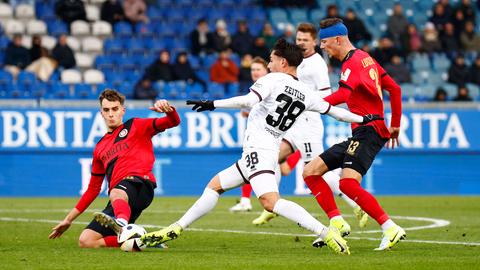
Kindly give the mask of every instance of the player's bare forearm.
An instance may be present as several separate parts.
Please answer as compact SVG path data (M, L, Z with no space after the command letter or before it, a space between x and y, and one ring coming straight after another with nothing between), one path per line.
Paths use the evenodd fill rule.
M386 75L382 77L382 88L383 88L390 93L390 100L392 115L391 123L391 127L398 127L400 126L402 111L402 106L401 95L402 95L400 86L388 75Z
M61 222L54 227L52 228L52 232L50 233L49 238L52 239L58 238L70 227L72 223L81 213L77 208L73 208Z

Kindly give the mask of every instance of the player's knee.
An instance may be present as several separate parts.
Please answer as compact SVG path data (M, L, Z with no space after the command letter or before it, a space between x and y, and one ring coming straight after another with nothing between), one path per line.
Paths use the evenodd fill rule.
M261 196L259 199L261 204L266 211L273 212L274 207L276 203L278 200L278 198L271 196Z
M78 244L80 248L96 248L96 241L95 241L89 237L88 237L81 235L79 239Z

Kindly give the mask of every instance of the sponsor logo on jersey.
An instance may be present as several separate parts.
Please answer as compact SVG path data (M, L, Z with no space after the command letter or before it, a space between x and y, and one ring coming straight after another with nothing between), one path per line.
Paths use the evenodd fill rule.
M122 129L124 130L121 130L118 136L121 138L125 137L126 135L127 137L128 131L127 129Z
M349 76L351 72L352 71L348 68L343 72L341 74L340 80L347 81Z
M259 88L263 87L261 86L263 85L257 82L255 82L254 86Z

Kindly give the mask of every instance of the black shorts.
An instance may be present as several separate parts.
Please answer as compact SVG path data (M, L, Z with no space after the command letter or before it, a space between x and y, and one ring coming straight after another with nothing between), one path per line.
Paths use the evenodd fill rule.
M320 156L327 166L329 170L333 170L337 168L349 168L353 169L362 175L365 175L373 162L376 156L388 140L379 136L379 135L372 126L360 126L353 131L352 137L345 141L334 145L321 154Z
M154 192L155 184L148 180L144 180L138 177L134 177L131 179L125 179L121 181L114 187L126 191L128 198L129 205L131 209L131 214L130 218L129 223L134 223L138 218L144 209L145 209L150 205L152 201L154 196ZM117 235L112 229L104 227L94 219L91 223L87 225L86 229L90 229L95 231L99 233L104 236ZM113 217L114 213L110 200L102 212L109 215Z

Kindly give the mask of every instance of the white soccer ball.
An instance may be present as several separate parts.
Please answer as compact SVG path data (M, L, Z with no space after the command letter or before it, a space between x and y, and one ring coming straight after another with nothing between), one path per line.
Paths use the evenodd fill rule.
M140 237L145 234L146 234L146 230L142 227L138 225L134 224L128 224L122 228L122 232L119 234L118 238L118 242L120 245L121 250L128 252L139 251L143 251L146 247L146 245L141 242Z

